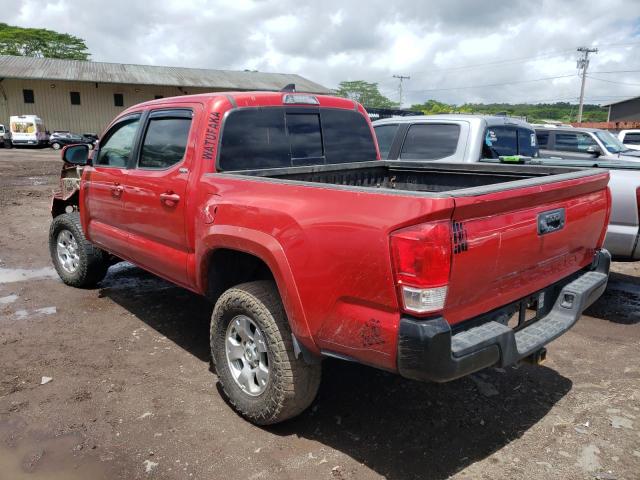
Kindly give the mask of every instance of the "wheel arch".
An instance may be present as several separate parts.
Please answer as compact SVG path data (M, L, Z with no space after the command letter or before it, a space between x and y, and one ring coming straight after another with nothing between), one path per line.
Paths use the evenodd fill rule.
M55 195L52 200L51 207L51 214L52 218L54 218L65 213L71 213L67 209L67 207L71 207L73 209L70 211L79 211L79 192L75 191L70 197L64 198L60 195Z
M227 289L235 285L254 280L273 279L283 304L290 327L297 340L314 353L321 353L311 335L291 268L280 243L273 237L262 232L241 227L222 226L209 233L202 241L202 251L195 254L200 259L196 263L196 277L199 282L198 289L214 302Z

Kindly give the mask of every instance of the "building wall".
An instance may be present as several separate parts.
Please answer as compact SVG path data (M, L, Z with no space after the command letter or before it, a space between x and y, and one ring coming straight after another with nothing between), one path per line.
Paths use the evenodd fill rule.
M636 98L627 101L612 105L610 105L609 118L609 122L630 121L640 121L640 98Z
M88 132L101 134L110 121L119 113L128 107L138 103L154 99L157 94L166 97L209 92L217 89L195 88L181 88L176 87L123 84L116 84L18 79L5 79L0 81L0 122L8 127L10 115L34 114L42 118L48 131L65 130L80 133ZM34 104L24 104L23 89L30 89L34 91ZM118 107L114 105L114 93L123 93L124 107ZM80 105L71 105L70 91L80 92Z

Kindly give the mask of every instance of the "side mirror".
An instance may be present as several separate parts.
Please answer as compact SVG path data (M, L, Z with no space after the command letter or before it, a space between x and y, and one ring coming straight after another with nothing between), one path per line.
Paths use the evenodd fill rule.
M586 151L591 154L595 157L599 157L602 153L601 149L597 146L592 145L588 147Z
M64 162L74 165L84 166L89 164L89 149L88 145L84 144L78 144L72 145L65 146L62 152L62 158Z

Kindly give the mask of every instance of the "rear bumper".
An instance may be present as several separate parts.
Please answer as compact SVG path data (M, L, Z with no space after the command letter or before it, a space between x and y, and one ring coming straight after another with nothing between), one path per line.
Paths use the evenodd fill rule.
M496 320L501 313L495 311L494 318L473 327L453 334L450 324L442 317L426 320L404 317L400 320L398 347L398 371L404 377L425 381L444 382L461 377L490 366L506 366L517 362L535 352L571 328L580 317L583 311L601 296L606 288L611 258L607 249L597 251L590 269L550 286L549 291L559 291L552 308L542 317L517 331Z

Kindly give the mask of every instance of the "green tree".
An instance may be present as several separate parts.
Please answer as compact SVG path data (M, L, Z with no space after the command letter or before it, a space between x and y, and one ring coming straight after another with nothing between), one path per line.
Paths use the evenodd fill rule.
M431 99L422 104L416 104L411 106L409 110L420 111L427 115L432 114L449 113L457 111L457 106L444 103Z
M394 102L380 93L377 83L371 83L360 80L355 81L346 81L340 82L339 87L336 92L337 95L343 97L359 102L366 108L398 108L398 103Z
M0 23L0 55L8 55L42 57L81 60L88 60L90 55L84 40L69 34L61 33L46 29L34 28L26 28Z
M480 103L467 103L458 105L443 103L432 99L420 104L412 105L410 109L428 114L451 113L470 113L494 115L498 113L505 113L510 116L525 117L530 123L540 123L544 120L554 120L568 123L575 122L578 105L567 102L558 102L551 104L519 104L497 103L484 104ZM607 111L598 105L584 104L583 122L602 122L607 120Z

